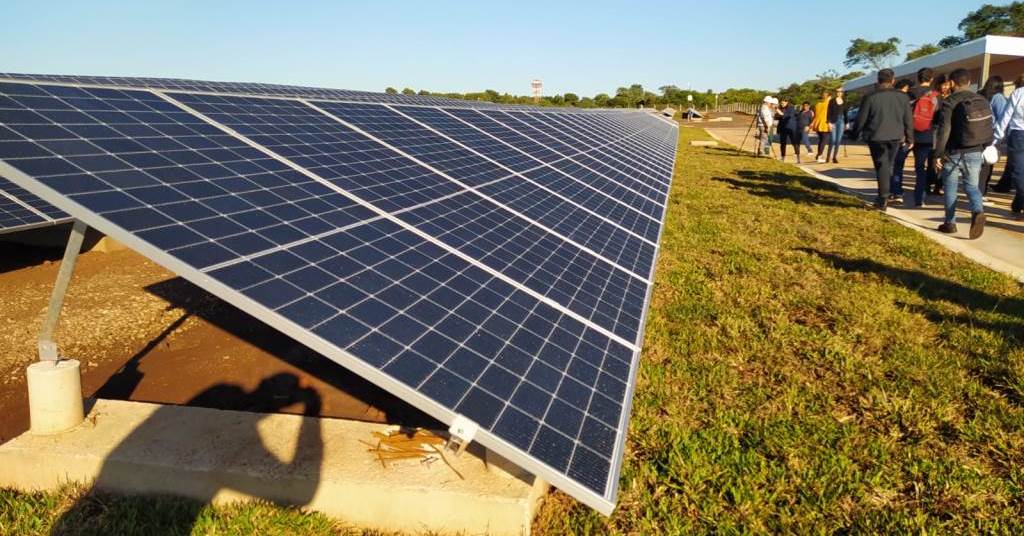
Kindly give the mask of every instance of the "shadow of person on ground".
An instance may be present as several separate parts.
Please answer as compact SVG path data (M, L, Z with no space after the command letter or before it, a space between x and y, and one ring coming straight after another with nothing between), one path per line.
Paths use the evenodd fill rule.
M266 378L251 392L231 384L219 384L199 394L189 403L198 405L228 399L254 413L239 412L206 424L201 414L190 414L175 406L162 406L131 432L107 457L91 489L57 520L50 533L55 535L88 534L150 534L158 526L161 534L190 534L203 508L220 494L242 494L286 506L303 506L311 501L318 488L324 448L319 419L305 418L301 420L293 452L271 452L258 426L262 419L287 407L299 406L303 415L316 416L320 411L321 398L314 390L300 384L299 379L292 374L277 374ZM146 489L154 494L113 498L110 492L135 492ZM155 465L140 467L134 462L140 459L151 459ZM222 473L201 470L209 467L234 469ZM191 474L182 472L199 469Z
M736 189L743 190L752 195L778 200L785 200L808 205L844 208L864 208L863 203L844 195L832 185L801 173L794 173L740 170L736 173L740 178L722 177L713 177L712 180L725 183Z
M796 250L816 256L842 271L877 275L894 284L913 291L928 302L924 304L899 304L904 307L923 316L938 326L944 323L982 329L1003 340L1007 348L1015 349L1024 347L1024 298L997 296L919 271L890 266L865 258L851 258L813 248L803 247ZM1024 405L1024 386L1016 386L1016 381L1009 378L1012 374L1008 355L991 356L987 355L971 361L972 369L988 387L1001 392L1018 405ZM968 312L954 314L933 304L937 300L961 306Z

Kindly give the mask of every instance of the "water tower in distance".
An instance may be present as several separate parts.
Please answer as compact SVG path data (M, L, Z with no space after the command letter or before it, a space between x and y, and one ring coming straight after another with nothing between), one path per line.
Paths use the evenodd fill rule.
M534 103L538 103L542 94L542 81L539 79L533 79L531 82L532 94Z

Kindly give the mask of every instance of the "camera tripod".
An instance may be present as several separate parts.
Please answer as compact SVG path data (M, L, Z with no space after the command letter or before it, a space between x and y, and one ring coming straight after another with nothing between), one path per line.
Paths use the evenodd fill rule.
M770 127L768 130L762 133L759 129L754 138L762 145L756 148L755 152L759 157L763 146L763 141L758 134L763 135L768 137L768 141L769 153L774 160L776 158L773 144L771 141ZM755 128L760 112L760 108L755 113L741 143L740 150L742 151L749 136L751 131Z

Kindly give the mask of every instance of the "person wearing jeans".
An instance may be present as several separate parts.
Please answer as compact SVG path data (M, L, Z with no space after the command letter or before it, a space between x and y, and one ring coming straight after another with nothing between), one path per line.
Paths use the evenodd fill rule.
M1021 169L1022 166L1017 166L1012 169L1012 178L1016 189L1014 198L1011 205L1011 209L1015 218L1019 220L1024 218L1024 169ZM1024 161L1024 130L1011 130L1007 145L1007 149L1010 155L1014 157L1014 161L1019 162Z
M962 181L968 198L970 211L975 218L984 211L982 196L979 186L980 176L983 160L982 151L974 151L949 155L942 163L942 177L945 213L943 226L952 231L946 231L939 227L944 232L955 232L956 207L958 196L958 183ZM975 230L975 225L972 221L971 239L976 238L981 234Z
M1024 219L1024 194L1021 187L1024 183L1024 87L1017 87L1010 96L1009 101L996 121L993 145L1005 141L1007 142L1008 161L1004 175L1010 175L1016 191L1011 207L1015 219Z
M940 232L948 234L957 233L956 210L958 194L958 183L963 182L968 199L971 213L970 239L979 238L983 233L986 221L982 196L979 186L982 165L984 161L983 150L995 139L989 104L985 98L971 91L971 78L968 70L960 68L953 71L950 76L955 85L954 92L944 99L936 115L938 127L935 140L937 166L941 171L945 210L944 221L938 228Z
M835 96L829 103L827 112L830 130L830 137L829 144L830 150L825 159L838 164L838 154L844 132L846 122L845 118L848 110L848 105L845 100L845 91L841 87L836 90Z
M934 130L931 126L931 122L938 105L938 94L931 89L934 74L932 69L927 67L917 70L918 85L910 89L908 94L911 99L911 106L916 112L918 103L922 105L922 113L920 119L928 123L921 131L916 128L920 125L915 125L913 150L915 177L915 182L913 199L915 207L923 207L929 186L935 183L937 179L937 175L933 156ZM919 99L930 99L929 103L919 103ZM926 108L931 110L932 116L927 115Z
M914 195L914 207L923 207L929 184L933 183L936 177L935 162L933 158L933 143L922 143L915 141L912 151L914 159L915 176Z

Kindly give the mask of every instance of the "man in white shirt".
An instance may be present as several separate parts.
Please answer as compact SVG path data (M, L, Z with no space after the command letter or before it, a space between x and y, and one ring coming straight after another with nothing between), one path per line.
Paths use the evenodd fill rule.
M1012 178L1016 191L1011 207L1015 219L1024 220L1024 86L1014 90L996 122L994 144L998 144L1004 141L1007 143L1007 153L1008 157L1007 168L1011 169Z
M757 131L756 138L759 140L757 152L758 156L771 154L771 137L770 133L774 122L775 106L779 102L773 97L769 96L765 96L761 106L756 117Z

